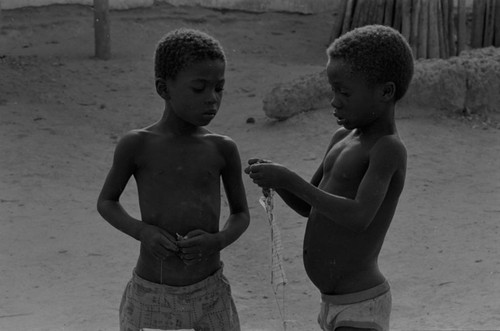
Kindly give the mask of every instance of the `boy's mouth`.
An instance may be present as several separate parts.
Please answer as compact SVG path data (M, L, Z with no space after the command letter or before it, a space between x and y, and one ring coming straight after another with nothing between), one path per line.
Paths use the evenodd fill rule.
M215 117L215 116L217 112L216 110L211 110L204 112L203 115L209 117Z
M333 114L335 118L336 116L337 122L337 124L341 126L342 126L346 123L346 119L340 116L335 112Z

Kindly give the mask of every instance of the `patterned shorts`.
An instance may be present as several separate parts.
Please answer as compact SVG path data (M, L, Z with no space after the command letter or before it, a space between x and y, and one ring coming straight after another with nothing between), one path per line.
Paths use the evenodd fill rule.
M154 283L141 278L134 272L132 278L127 285L120 306L120 331L138 331L144 328L151 329L168 330L191 329L202 331L240 331L239 320L235 305L231 295L231 290L228 281L222 273L222 268L211 276L193 285L177 287Z
M323 330L332 331L339 327L369 328L379 331L389 331L389 325L390 315L392 304L392 299L389 284L385 282L377 286L364 291L341 295L322 295L321 310L317 320Z

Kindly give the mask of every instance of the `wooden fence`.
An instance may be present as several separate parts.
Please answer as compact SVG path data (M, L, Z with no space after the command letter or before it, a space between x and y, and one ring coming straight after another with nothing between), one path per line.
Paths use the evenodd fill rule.
M466 0L338 0L337 16L333 23L330 39L332 41L344 33L357 27L372 24L381 24L392 27L400 31L407 40L412 48L415 58L446 58L457 55L464 49L485 47L490 46L500 47L500 0L473 0L472 6L466 6Z

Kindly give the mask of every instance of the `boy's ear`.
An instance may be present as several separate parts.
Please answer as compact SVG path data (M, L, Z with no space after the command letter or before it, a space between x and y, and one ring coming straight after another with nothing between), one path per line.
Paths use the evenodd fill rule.
M168 92L167 83L165 79L161 78L156 78L155 83L156 89L158 94L165 100L171 99Z
M393 82L387 82L382 85L381 94L382 97L384 101L389 101L393 99L395 95L396 90L395 83Z

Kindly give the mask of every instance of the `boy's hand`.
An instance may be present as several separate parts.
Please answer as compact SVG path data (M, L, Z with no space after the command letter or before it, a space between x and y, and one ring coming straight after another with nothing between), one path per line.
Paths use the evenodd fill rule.
M254 183L263 188L279 188L285 186L288 180L287 177L290 172L287 168L281 165L267 160L255 159L251 159L248 161L249 165L245 170L245 173L249 174Z
M272 161L263 159L256 158L252 158L248 160L248 162L249 166L244 169L244 171L246 174L250 174L250 170L252 166L252 165L256 164L267 163L272 163Z
M179 254L181 258L186 265L190 265L194 264L199 263L205 259L209 256L219 251L220 244L214 234L203 231L203 230L192 230L176 243L179 248Z
M151 252L155 257L161 260L165 260L169 257L174 256L178 253L179 249L176 244L176 239L166 231L156 226L148 224L145 224L145 228L141 232L140 236L140 240L147 250Z

